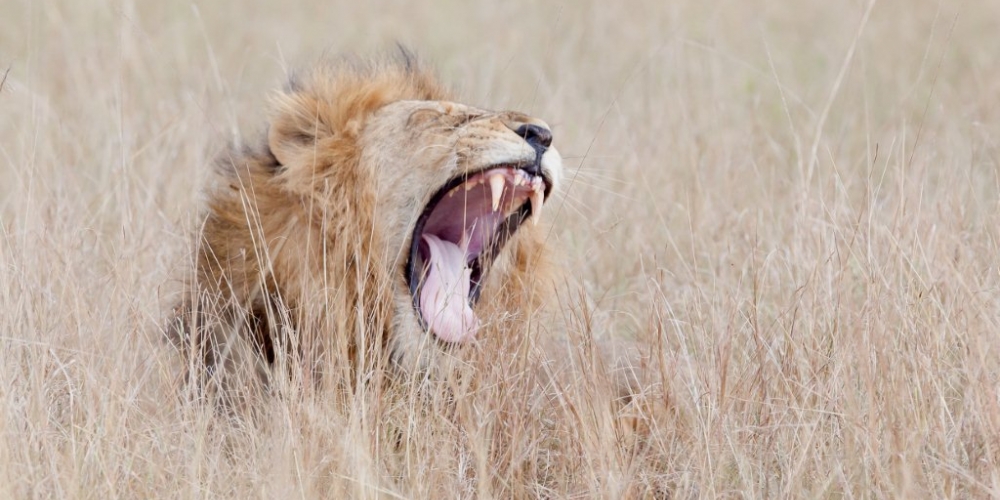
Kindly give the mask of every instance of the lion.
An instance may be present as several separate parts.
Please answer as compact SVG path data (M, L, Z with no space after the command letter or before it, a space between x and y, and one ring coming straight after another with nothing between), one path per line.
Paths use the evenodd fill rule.
M217 161L193 258L194 269L184 281L184 295L174 308L170 338L193 354L206 376L245 369L267 378L278 361L291 359L305 378L341 373L337 380L362 381L374 371L389 368L399 374L426 374L443 368L460 350L526 332L533 317L552 297L553 267L544 215L563 179L563 165L550 126L540 119L515 111L491 111L453 101L450 92L410 55L398 60L328 60L293 77L285 89L275 96L265 137L255 145L231 149Z

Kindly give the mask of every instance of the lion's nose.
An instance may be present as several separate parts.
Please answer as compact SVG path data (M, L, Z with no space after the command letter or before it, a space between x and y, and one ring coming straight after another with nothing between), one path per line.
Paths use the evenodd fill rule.
M533 124L524 124L515 130L515 133L521 137L538 152L539 156L552 144L552 132L547 128Z

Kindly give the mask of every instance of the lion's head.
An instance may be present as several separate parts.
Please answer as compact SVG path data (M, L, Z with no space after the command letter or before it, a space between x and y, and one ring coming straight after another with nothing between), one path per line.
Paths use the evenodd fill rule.
M474 344L528 316L544 297L538 277L545 272L545 232L536 224L561 177L561 159L552 144L552 131L543 121L515 112L493 112L449 101L447 92L407 56L401 61L373 63L342 61L322 64L298 76L275 99L265 141L257 146L231 151L218 162L216 182L208 191L208 205L196 258L196 271L186 285L187 296L177 308L176 337L187 346L199 345L210 367L252 359L259 368L273 361L277 352L298 352L319 368L354 364L377 348L406 369L426 367L437 353L452 346Z

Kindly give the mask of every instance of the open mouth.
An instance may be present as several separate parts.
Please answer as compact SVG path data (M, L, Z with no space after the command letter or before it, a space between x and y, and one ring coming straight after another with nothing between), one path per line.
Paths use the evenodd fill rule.
M530 218L537 224L545 198L552 187L544 176L531 174L520 165L498 165L478 172L459 176L446 183L431 199L417 221L411 241L409 260L405 271L414 305L423 326L433 332L440 340L448 342L464 342L474 338L481 324L471 307L477 302L485 277L495 258L522 223Z

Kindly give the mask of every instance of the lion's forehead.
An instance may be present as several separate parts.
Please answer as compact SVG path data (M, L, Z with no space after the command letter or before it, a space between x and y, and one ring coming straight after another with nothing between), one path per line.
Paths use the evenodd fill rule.
M540 161L541 170L552 187L557 187L560 178L561 162L557 151L548 142L542 147L543 155L526 138L525 126L532 125L550 131L549 126L542 120L517 111L491 111L457 102L441 100L400 100L385 105L372 119L364 137L371 147L366 149L367 155L374 159L370 164L380 165L384 181L441 186L463 173L474 172L500 165L524 165Z
M411 115L423 112L440 117L449 117L460 118L469 120L465 124L492 126L499 129L503 127L515 129L521 125L528 124L540 126L546 129L550 129L549 125L542 119L525 114L521 112L508 110L502 111L492 111L453 101L437 101L401 100L387 105L385 109L402 114Z
M467 105L455 102L447 101L436 101L435 103L442 113L453 115L464 115L482 113L483 111L477 108Z
M431 101L409 100L395 102L394 105L412 108L413 109L424 109L436 111L441 114L450 115L473 115L486 113L486 111L472 106L457 102L451 101Z

